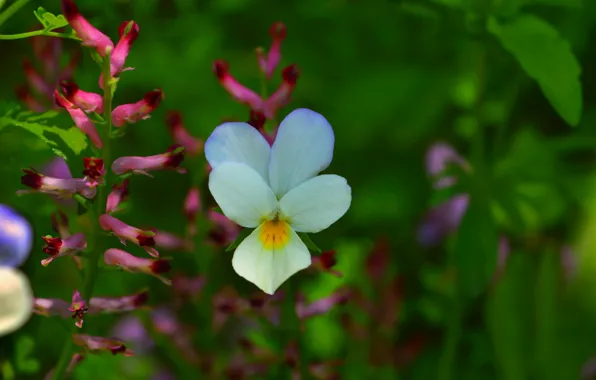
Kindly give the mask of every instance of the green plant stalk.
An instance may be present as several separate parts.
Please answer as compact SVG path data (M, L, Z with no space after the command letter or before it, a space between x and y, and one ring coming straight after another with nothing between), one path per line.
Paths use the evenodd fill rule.
M81 41L81 39L72 34L66 33L59 33L50 31L40 30L39 31L35 31L16 34L6 35L0 35L0 40L14 40L28 38L38 36L45 36L62 38L75 40L77 41Z
M438 365L438 380L450 380L454 379L454 372L457 350L462 331L462 324L463 308L464 302L462 293L457 284L456 285L456 291L453 298L448 316L447 329L441 354Z
M5 11L0 14L0 26L1 26L11 17L19 10L29 2L29 0L17 0L17 1L10 5ZM0 0L0 9L4 2L5 1Z
M101 254L101 244L98 244L97 238L100 230L97 219L103 211L105 207L109 189L107 185L108 181L109 170L106 170L105 177L105 185L99 187L97 198L92 209L89 210L94 221L93 228L91 249L89 254L88 267L85 273L85 278L81 292L82 298L89 301L92 295L96 280L99 273L99 261ZM108 123L102 135L103 141L102 159L104 160L104 166L108 167L111 159L110 140L112 125L112 89L113 85L111 80L110 65L110 52L106 54L102 67L104 82L104 118ZM67 368L72 356L72 350L73 342L71 336L76 332L77 328L73 324L64 346L53 376L53 380L61 380L65 378Z
M281 348L285 351L290 343L295 340L297 345L298 367L301 380L306 380L308 373L307 369L308 365L308 359L306 356L306 351L303 346L301 329L300 328L300 322L296 306L297 292L295 285L292 281L292 279L289 279L286 284L286 295L282 309L282 323L285 328L285 337L284 341L285 345ZM289 378L292 378L292 368L289 366L288 371Z

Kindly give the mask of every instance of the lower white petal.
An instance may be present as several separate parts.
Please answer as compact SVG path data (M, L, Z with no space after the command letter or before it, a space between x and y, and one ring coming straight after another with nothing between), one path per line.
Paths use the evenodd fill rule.
M33 307L33 297L32 292L28 278L21 271L8 267L0 267L0 336L9 334L23 326L27 321L31 315Z
M347 212L351 203L351 189L345 178L335 175L321 175L308 180L294 188L283 197L280 201L280 208L283 216L296 231L301 232L315 233L325 229L335 222Z
M282 221L268 221L263 223L250 234L236 249L232 261L233 268L238 274L254 284L266 293L273 294L279 286L295 273L310 266L311 262L311 256L306 246L288 224Z

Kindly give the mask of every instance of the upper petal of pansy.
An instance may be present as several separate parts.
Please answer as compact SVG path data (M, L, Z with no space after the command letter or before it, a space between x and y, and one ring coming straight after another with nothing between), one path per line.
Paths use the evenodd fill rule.
M276 210L278 203L271 189L261 176L256 171L246 164L233 162L225 162L216 167L211 173L209 177L209 188L215 200L227 217L241 226L251 228L257 227L262 220L269 217Z
M290 113L280 124L275 141L271 149L271 156L269 166L269 182L276 195L280 198L291 189L327 168L333 158L334 134L329 122L320 114L308 109L297 109Z
M327 228L345 214L351 203L351 189L345 178L335 175L321 175L308 180L289 191L280 201L280 207L283 217L296 231L312 233L318 232Z
M211 167L215 169L219 165L226 162L237 162L246 164L255 170L267 181L268 177L268 166L270 154L270 146L263 136L254 128L247 123L237 122L229 122L218 126L207 140L205 144L205 155Z
M241 276L253 283L267 294L273 294L279 286L295 273L310 266L311 262L311 256L306 246L288 224L282 221L266 221L257 228L244 240L240 244L235 251L232 261L233 269Z

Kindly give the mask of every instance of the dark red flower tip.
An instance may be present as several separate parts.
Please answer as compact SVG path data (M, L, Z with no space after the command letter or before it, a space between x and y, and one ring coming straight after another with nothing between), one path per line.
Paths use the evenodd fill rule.
M329 269L336 265L337 261L335 257L337 251L333 250L329 250L331 251L324 251L320 256L320 261L323 266L325 269Z
M169 152L165 165L167 167L177 168L182 163L184 159L185 151L183 145L175 144L168 148L167 152Z
M135 307L139 307L144 305L148 302L149 296L149 292L150 291L146 290L134 296L133 300L132 302Z
M222 313L229 314L233 313L235 309L233 303L229 301L222 301L224 302L220 302L217 306L217 310Z
M152 108L156 108L164 97L161 89L151 91L145 94L144 99L147 105L151 107Z
M77 84L65 80L60 82L60 85L65 97L71 101L73 101L71 99L75 96L76 92L80 90Z
M113 355L115 355L119 353L124 353L127 349L125 345L123 344L119 344L121 345L110 346L109 349Z
M284 23L280 21L278 21L271 25L269 32L270 36L274 39L284 39L286 36L286 27Z
M244 350L249 351L253 349L254 348L254 344L248 339L245 337L241 337L238 341L239 346Z
M222 60L215 60L213 64L213 70L217 78L221 80L227 75L228 75L229 68L229 64L226 62Z
M154 236L149 236L141 234L138 234L137 237L136 237L140 247L151 247L155 246L155 241Z
M42 250L43 252L53 256L57 255L63 243L61 238L57 237L55 238L48 235L49 236L42 236L42 238L46 244L46 245Z
M156 260L151 264L150 268L153 273L157 274L166 273L170 271L171 270L171 266L167 260Z
M295 85L298 78L299 78L300 72L298 67L296 64L292 64L283 69L282 73L282 77L284 81L288 83L288 84Z
M21 177L21 183L24 185L34 189L38 189L41 188L42 184L42 175L41 175L34 170L32 169L22 169L24 173L27 173L25 175Z
M31 91L30 91L28 86L23 84L16 86L15 89L14 89L17 96L20 100L23 100L29 98L30 95L31 97Z
M63 0L62 3L62 10L65 17L69 22L76 17L79 13L78 7L76 5L74 1L75 0Z
M133 21L125 21L120 24L120 25L118 29L119 35L121 38L126 33L128 37L131 44L138 38L139 32L139 28L138 24Z
M265 303L265 299L262 297L256 297L249 299L249 303L252 308L262 308Z
M102 177L104 170L104 163L103 159L99 158L87 157L83 158L84 166L83 174L91 179L97 180Z
M207 235L210 241L214 243L219 246L223 246L227 243L225 232L220 228L214 227L209 231Z
M252 126L256 129L258 130L262 130L266 121L266 117L263 113L259 111L251 110L250 113L250 118L248 122L248 124Z
M183 122L181 113L178 111L168 111L166 115L166 123L168 127L172 130L173 130L181 126Z

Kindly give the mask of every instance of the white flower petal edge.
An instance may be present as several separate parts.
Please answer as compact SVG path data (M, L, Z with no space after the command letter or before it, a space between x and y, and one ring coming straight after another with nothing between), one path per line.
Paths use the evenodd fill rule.
M256 227L265 219L271 216L278 206L278 202L272 190L260 175L253 169L247 165L242 163L227 162L221 164L210 172L209 181L209 188L215 200L226 216L230 219L243 227L252 228Z
M17 330L27 322L32 313L33 297L32 292L28 278L21 271L8 267L0 267L0 336L6 335Z
M269 182L275 194L280 198L291 189L308 179L313 177L328 167L333 157L334 139L334 133L328 121L320 114L307 109L297 109L289 114L281 123L277 133L275 141L271 149L271 155L269 165Z
M228 122L217 127L207 140L205 144L205 156L213 169L226 162L237 162L246 164L255 170L263 177L265 181L268 181L268 167L270 155L270 148L269 144L261 134L253 127L246 123L238 122Z
M306 246L295 232L287 225L288 236L287 241L279 247L270 249L266 247L262 240L262 234L265 222L253 231L236 249L232 261L232 265L234 269L240 276L253 283L263 291L268 294L273 294L279 287L284 282L295 273L310 266L311 264L311 256Z
M334 223L346 213L350 206L351 202L351 189L345 178L335 175L321 175L308 180L288 192L280 201L280 208L282 213L292 228L299 232L315 233L324 230Z

